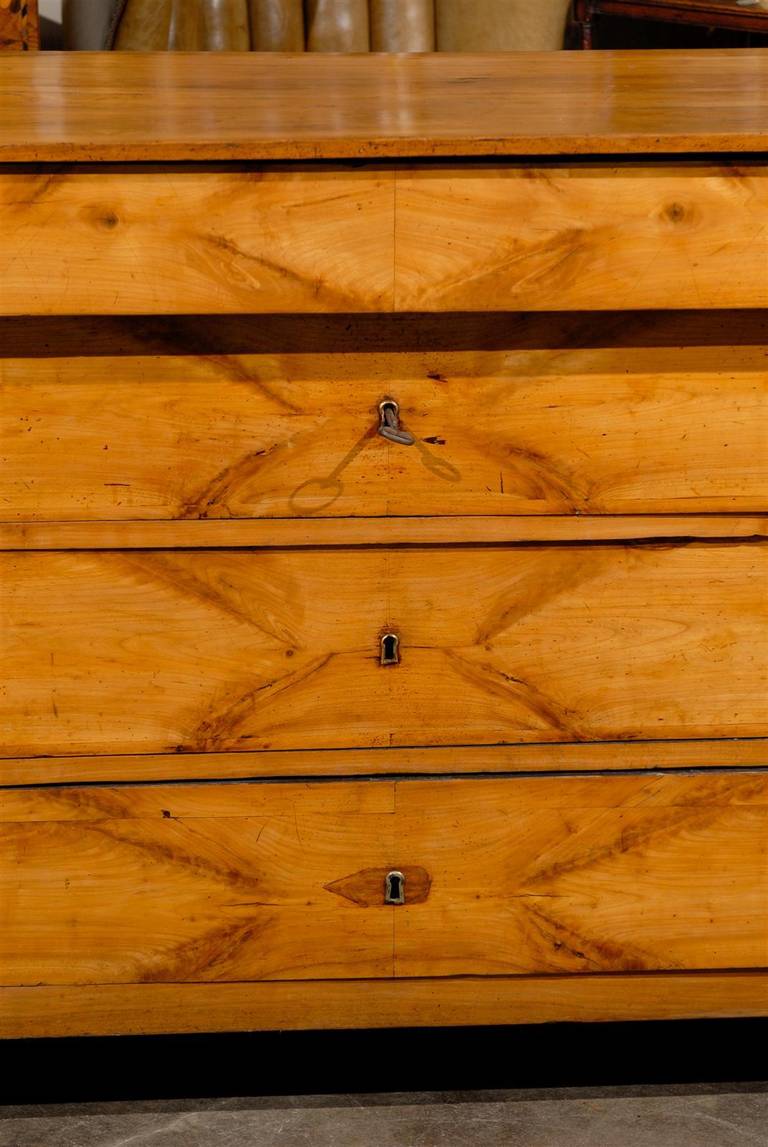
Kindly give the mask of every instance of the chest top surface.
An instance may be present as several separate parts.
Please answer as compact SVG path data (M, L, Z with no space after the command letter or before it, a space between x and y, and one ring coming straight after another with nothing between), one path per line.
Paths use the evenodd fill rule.
M657 51L391 55L279 55L268 53L45 53L4 60L0 79L0 162L231 161L588 154L746 153L765 150L768 139L768 50L762 49L689 52Z

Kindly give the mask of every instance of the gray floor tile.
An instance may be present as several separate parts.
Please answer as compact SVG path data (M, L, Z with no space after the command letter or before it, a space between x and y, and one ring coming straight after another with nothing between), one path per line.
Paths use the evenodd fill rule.
M710 1085L700 1088L592 1089L588 1091L455 1093L442 1095L323 1096L181 1101L70 1106L64 1108L4 1109L0 1112L0 1147L209 1147L768 1147L768 1092L764 1090L716 1090Z

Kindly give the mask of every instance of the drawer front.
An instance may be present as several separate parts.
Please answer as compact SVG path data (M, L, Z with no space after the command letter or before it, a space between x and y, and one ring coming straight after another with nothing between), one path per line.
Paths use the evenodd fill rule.
M478 780L204 785L35 790L2 793L1 983L49 984L330 979L576 973L765 967L768 963L768 778L765 773ZM404 904L385 904L386 876L394 870L404 874Z
M320 167L276 167L268 170L218 171L214 169L95 169L90 172L0 170L0 315L160 314L390 310L393 302L393 182L391 174Z
M763 307L768 301L768 182L765 167L657 164L527 166L467 163L459 167L367 168L279 165L259 170L103 168L81 171L0 169L0 315L407 311L588 310L647 308Z
M243 750L761 736L768 734L767 546L748 540L732 542L247 551L7 552L0 557L4 683L2 702L3 755ZM388 630L399 636L399 663L381 666L381 643Z
M620 166L587 164L546 166L472 165L418 169L398 175L397 214L396 307L400 310L530 310L732 307L758 307L768 305L768 167L756 165L663 164L648 166L629 163Z
M17 358L0 361L0 519L53 521L414 515L587 514L761 510L768 487L768 372L765 346L614 346L562 349L554 326L536 348L482 349L487 332L477 330L477 351L284 353ZM401 424L416 440L410 447L379 436L379 402L388 395L399 403ZM697 337L681 324L679 338Z

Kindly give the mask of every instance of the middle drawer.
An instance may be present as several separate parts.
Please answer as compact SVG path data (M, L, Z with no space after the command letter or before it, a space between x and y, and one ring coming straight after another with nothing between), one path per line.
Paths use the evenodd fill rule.
M1 704L4 755L244 750L748 736L768 734L766 592L768 549L757 540L726 542L271 550L31 552L0 555L0 580L4 586L2 635L6 685ZM394 659L389 632L398 638L397 664L382 665L382 650Z
M96 324L52 332L45 324L0 335L8 357L0 361L0 519L11 521L101 521L409 515L599 514L762 510L768 485L767 384L765 330L751 318L700 315L664 319L611 319L589 327L583 318L524 319L511 316L355 323L351 334L337 320L214 324L197 331L165 319L149 330L133 325L106 333ZM405 446L379 436L379 402L389 396L398 403L401 424L415 441ZM120 338L155 344L163 353L64 355L82 344L116 346ZM178 354L179 345L209 345L211 353ZM233 353L262 341L270 353ZM52 341L56 357L36 357ZM452 339L474 349L449 349ZM395 350L400 342L423 350Z

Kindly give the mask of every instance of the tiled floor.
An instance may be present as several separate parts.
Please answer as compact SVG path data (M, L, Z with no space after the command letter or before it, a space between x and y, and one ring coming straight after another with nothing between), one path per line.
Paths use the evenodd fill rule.
M72 1106L0 1107L0 1147L232 1147L503 1147L768 1147L768 1084L743 1084L593 1088L548 1090L421 1093L98 1103Z

